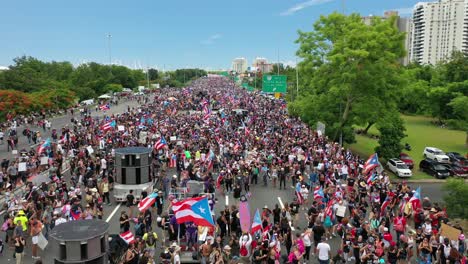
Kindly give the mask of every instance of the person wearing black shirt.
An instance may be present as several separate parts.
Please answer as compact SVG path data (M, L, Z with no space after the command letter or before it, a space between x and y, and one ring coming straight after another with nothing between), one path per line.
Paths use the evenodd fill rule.
M261 248L261 244L257 244L257 245L253 252L252 259L252 263L257 264L261 264L266 257L268 255L264 255Z
M15 241L15 253L16 263L22 263L22 259L24 254L23 252L24 252L25 241L21 236L17 235L16 234Z
M281 213L281 209L280 209L278 204L276 204L274 209L273 210L273 222L275 225L279 223L280 221Z
M227 221L225 215L225 211L221 211L220 214L220 215L217 219L217 224L220 229L220 235L223 239L227 232Z
M316 222L312 229L313 233L314 242L314 246L317 247L318 243L320 243L321 239L325 232L325 229L320 221L316 221Z
M125 211L122 211L121 213L121 217L119 219L120 223L120 227L121 233L123 233L129 231L130 225L130 220Z
M160 191L159 190L158 195L156 198L155 204L157 208L157 215L161 215L163 210L163 193L164 192Z
M129 214L130 218L132 217L133 209L135 202L135 198L133 194L133 190L130 190L128 195L126 197L126 205L129 209L128 216Z
M241 190L242 192L241 186L238 184L237 183L233 191L234 192L233 196L235 199L239 199L241 195Z

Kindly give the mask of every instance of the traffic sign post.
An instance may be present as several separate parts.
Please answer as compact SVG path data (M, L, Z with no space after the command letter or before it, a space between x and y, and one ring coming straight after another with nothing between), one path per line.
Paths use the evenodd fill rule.
M287 91L287 76L283 75L264 75L263 78L263 89L262 91L266 93L286 93Z

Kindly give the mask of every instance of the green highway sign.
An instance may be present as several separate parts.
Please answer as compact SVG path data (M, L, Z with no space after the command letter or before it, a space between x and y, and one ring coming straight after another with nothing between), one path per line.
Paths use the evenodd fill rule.
M248 90L249 91L254 91L254 87L251 86L247 83L242 83L241 85L243 88Z
M228 75L229 77L229 73L226 71L222 72L220 72L219 75L227 77Z
M262 91L268 93L286 93L287 91L287 76L283 75L264 75L263 78L263 87Z

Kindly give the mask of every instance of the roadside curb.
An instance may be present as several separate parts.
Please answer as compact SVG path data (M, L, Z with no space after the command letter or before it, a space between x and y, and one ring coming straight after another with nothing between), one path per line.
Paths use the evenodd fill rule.
M405 181L407 183L444 183L447 181L445 180L432 179L418 180L408 180L402 179L400 180L394 180L390 182L395 183L399 183ZM467 183L468 183L468 179L464 179L464 182Z

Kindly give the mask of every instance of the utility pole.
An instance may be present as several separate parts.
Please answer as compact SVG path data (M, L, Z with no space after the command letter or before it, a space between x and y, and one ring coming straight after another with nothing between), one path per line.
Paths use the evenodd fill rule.
M110 33L107 35L108 41L108 45L109 65L112 65L111 48L111 39L112 37Z
M297 55L295 59L296 61L296 99L299 95L299 77L298 70Z
M149 68L147 65L147 85L148 89L150 89L150 85L149 74Z

